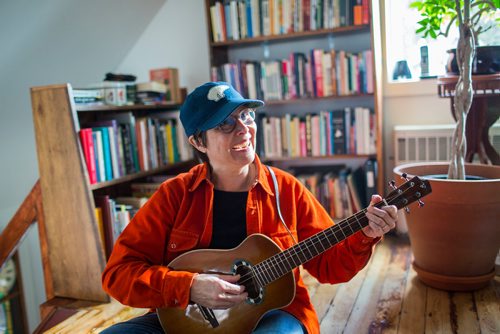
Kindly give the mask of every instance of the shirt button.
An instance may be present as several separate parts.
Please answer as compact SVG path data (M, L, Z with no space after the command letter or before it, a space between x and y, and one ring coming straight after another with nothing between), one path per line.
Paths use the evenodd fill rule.
M176 298L174 301L175 306L176 305L178 305L178 301Z
M174 243L173 243L169 246L173 249L175 249L176 248L176 244Z

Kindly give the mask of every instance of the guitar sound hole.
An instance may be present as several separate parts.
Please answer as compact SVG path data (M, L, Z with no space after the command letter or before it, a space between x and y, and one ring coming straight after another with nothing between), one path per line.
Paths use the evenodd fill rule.
M233 269L234 273L240 275L240 279L237 284L243 285L248 294L248 302L252 304L257 304L261 302L263 297L263 289L258 283L253 273L251 265L245 261L240 260L234 263Z

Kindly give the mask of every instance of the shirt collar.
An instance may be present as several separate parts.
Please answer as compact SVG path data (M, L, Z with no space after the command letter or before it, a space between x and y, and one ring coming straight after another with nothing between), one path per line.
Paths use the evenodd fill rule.
M257 180L255 186L260 185L268 194L273 195L274 193L268 180L268 176L269 172L261 162L259 157L256 154L254 162L258 173ZM205 181L208 185L214 186L210 180L209 175L209 167L208 163L204 162L203 164L196 166L194 171L195 177L194 181L192 185L189 189L189 191L193 192Z

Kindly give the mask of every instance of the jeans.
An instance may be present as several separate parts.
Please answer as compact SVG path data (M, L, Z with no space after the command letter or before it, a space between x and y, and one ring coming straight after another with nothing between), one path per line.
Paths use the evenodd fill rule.
M279 310L275 310L265 314L253 332L255 334L305 334L306 331L300 321L290 314L284 311ZM135 334L162 334L164 333L156 313L150 313L145 315L137 317L125 322L115 324L101 332L101 334L116 334L120 333Z

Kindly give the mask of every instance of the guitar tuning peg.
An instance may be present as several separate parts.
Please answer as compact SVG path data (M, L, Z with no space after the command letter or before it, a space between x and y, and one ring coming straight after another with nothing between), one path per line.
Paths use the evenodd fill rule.
M410 211L409 207L404 207L405 212L408 214L410 213Z
M397 189L396 184L394 180L392 180L388 182L389 187L394 190L395 190Z
M409 179L407 173L402 173L401 178L405 180L405 181L409 181Z
M422 200L418 200L418 203L419 207L423 207L424 206L424 202Z

